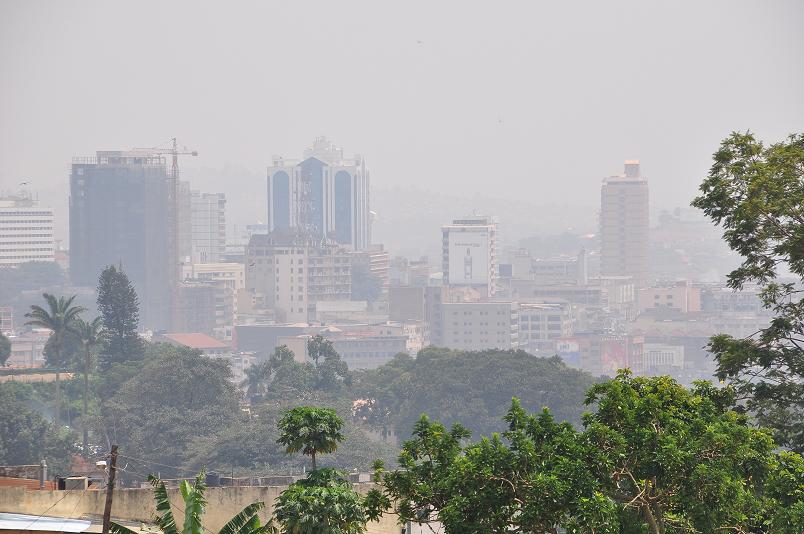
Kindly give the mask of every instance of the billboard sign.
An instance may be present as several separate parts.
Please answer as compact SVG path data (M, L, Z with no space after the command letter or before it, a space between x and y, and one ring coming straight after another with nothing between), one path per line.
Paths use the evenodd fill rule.
M487 231L450 231L449 236L449 283L459 285L485 285L489 283L490 274L489 269L489 239Z

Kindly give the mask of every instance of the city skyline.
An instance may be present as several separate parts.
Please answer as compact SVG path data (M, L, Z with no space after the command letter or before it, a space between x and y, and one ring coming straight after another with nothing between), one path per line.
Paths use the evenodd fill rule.
M707 170L712 147L731 131L751 129L764 139L782 139L804 121L803 76L795 54L804 44L794 21L802 19L802 3L679 2L651 13L638 2L621 2L610 8L591 3L583 5L579 17L572 6L523 4L497 9L452 4L385 8L347 4L343 9L324 5L308 13L303 6L266 4L225 10L208 3L197 9L160 5L157 20L146 9L89 2L71 7L12 1L0 5L0 67L9 74L0 83L6 105L0 106L0 191L29 180L60 217L65 211L66 163L72 156L135 146L151 146L174 134L199 150L201 157L183 167L188 175L206 176L196 187L215 192L220 182L235 212L265 213L265 206L249 203L264 186L264 168L271 164L271 154L294 154L314 136L323 134L370 157L377 189L409 187L439 195L489 195L489 179L494 176L493 196L540 205L563 203L587 207L598 204L591 186L624 159L641 159L652 181L657 211L687 205ZM117 75L112 67L117 58L151 59L148 76ZM101 69L79 69L71 66L95 54L97 42L104 42ZM463 22L446 35L440 31L458 9ZM349 67L364 73L359 84L348 80ZM105 21L123 19L130 24L119 29ZM261 31L262 20L274 20L271 32ZM170 80L170 91L149 79ZM172 50L179 61L169 61L163 50ZM302 17L309 22L302 27L292 23ZM287 52L286 42L297 43L293 52ZM237 23L243 31L228 30Z

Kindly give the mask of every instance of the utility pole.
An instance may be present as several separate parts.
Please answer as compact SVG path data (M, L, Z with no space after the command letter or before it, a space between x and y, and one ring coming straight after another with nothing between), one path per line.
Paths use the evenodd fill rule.
M118 445L114 444L111 448L108 482L106 489L106 497L103 517L102 534L109 534L110 527L113 493L115 481L117 453Z

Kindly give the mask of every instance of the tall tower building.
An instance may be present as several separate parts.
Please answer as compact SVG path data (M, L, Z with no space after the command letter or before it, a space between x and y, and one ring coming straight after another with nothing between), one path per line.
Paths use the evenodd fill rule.
M625 174L604 178L601 190L600 232L601 236L601 276L632 276L636 287L643 287L647 284L648 274L649 216L649 192L647 180L641 176L639 160L630 160L625 162Z
M301 161L285 159L275 155L267 174L268 216L269 231L293 228L308 236L312 242L320 242L329 239L351 250L366 250L370 241L369 174L362 156L356 155L351 159L344 159L342 149L335 146L326 137L318 137L312 146L305 150Z
M17 195L0 197L0 267L14 267L26 262L35 261L54 262L54 250L55 246L53 230L54 220L53 209L46 207L40 206L38 201L32 198L30 194L24 192Z
M169 329L171 325L173 300L178 274L177 220L172 194L171 178L163 156L134 151L98 151L96 157L74 159L70 179L70 272L73 283L84 286L96 286L101 271L110 264L121 265L135 287L139 298L141 327L153 329Z
M497 249L497 218L485 216L470 216L460 219L453 220L452 224L442 226L442 252L443 284L452 287L470 287L479 291L483 297L492 297L497 291L499 272Z

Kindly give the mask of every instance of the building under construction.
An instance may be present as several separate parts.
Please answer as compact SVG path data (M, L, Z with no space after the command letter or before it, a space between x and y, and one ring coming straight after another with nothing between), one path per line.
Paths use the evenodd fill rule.
M139 296L141 328L158 330L171 328L173 304L178 277L177 218L175 202L175 185L179 168L169 168L164 154L136 150L132 151L98 151L96 157L74 158L70 179L70 273L74 284L94 287L102 270L107 266L120 264L132 282Z

